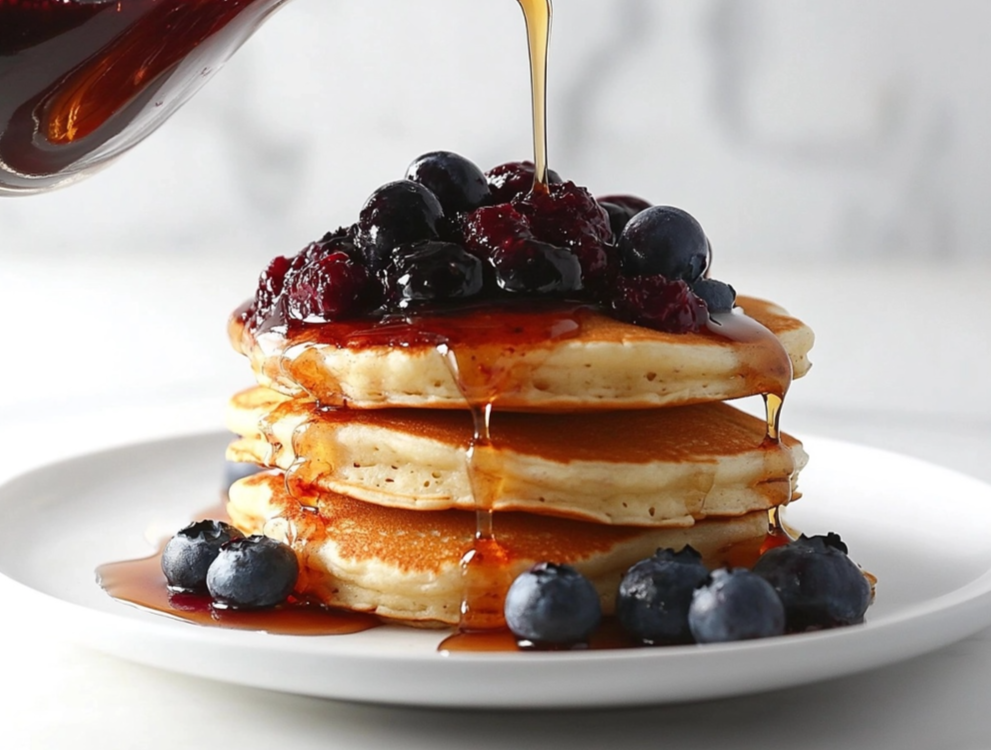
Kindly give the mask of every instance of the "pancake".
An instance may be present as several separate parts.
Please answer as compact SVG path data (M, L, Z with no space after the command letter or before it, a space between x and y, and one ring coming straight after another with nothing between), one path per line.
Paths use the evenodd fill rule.
M688 526L705 517L737 516L790 502L798 475L808 459L800 443L786 434L778 445L764 445L765 423L727 404L715 403L651 410L558 414L498 413L492 420L493 447L478 454L477 467L494 487L494 509L566 516L608 524L647 526ZM384 506L417 510L475 509L465 457L473 434L471 415L462 411L426 410L330 410L318 408L312 400L290 398L266 388L253 388L236 395L229 404L227 426L242 437L231 444L227 458L290 470L294 482Z
M456 625L459 621L464 585L459 561L470 547L476 527L475 513L453 510L429 513L387 508L335 494L320 495L318 512L306 509L286 493L284 477L278 472L269 472L242 479L231 488L228 508L233 523L246 533L262 533L294 546L302 566L296 594L335 607L376 614L381 617L421 625ZM732 519L707 521L686 529L649 529L602 525L519 513L497 514L496 533L510 560L506 572L513 576L540 560L572 564L590 578L599 592L606 614L613 611L615 592L622 575L634 563L665 547L679 549L690 543L713 568L724 563L733 546L759 543L768 530L766 513L754 513Z
M718 401L763 393L785 393L792 377L804 376L810 366L807 356L814 339L811 329L770 302L742 297L737 299L742 312L716 314L708 328L699 333L669 334L621 322L583 306L532 304L519 310L507 305L384 322L354 321L322 324L305 328L288 337L284 329L253 332L235 314L228 329L234 348L248 356L259 383L290 396L308 394L324 405L363 408L394 407L464 409L467 396L478 402L492 402L496 410L555 411L635 409Z

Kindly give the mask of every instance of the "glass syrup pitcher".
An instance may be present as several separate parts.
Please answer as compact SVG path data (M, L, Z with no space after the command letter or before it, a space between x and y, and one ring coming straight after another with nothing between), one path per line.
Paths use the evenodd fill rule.
M28 194L65 186L97 170L145 138L191 97L285 0L0 0L0 195Z

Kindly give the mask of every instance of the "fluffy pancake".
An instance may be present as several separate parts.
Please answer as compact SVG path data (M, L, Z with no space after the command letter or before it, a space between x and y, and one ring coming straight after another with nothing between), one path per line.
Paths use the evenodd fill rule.
M583 307L559 305L516 312L509 306L399 321L330 323L308 328L287 337L283 329L252 332L235 315L229 327L233 346L250 358L258 382L288 395L308 394L325 405L365 408L404 407L427 408L464 408L466 389L475 400L492 400L496 409L546 411L647 408L724 400L762 393L784 393L791 379L809 370L807 355L814 341L810 328L770 302L740 296L737 303L744 311L713 316L716 322L700 333L670 334L627 324Z
M568 516L610 524L649 526L688 526L700 519L713 516L736 516L788 502L793 496L798 473L808 459L800 443L786 434L779 445L763 445L765 423L726 404L715 403L651 410L558 414L498 413L492 420L493 449L480 453L476 468L488 474L495 486L495 509ZM320 410L312 400L292 399L269 389L254 388L236 395L229 404L228 427L242 437L229 448L228 458L289 470L298 482L385 506L415 510L474 509L465 456L474 430L468 412L436 410Z
M263 533L292 545L300 558L302 571L296 592L331 606L369 613L414 624L458 624L463 594L460 560L470 547L475 529L475 513L455 510L422 512L386 508L334 494L320 495L319 512L306 509L286 493L283 475L270 471L241 480L231 488L228 510L235 525L247 533ZM723 563L731 546L761 541L767 530L766 513L754 513L734 519L705 521L687 529L649 529L602 525L520 513L501 513L496 516L496 534L511 561L507 572L514 575L538 561L573 564L594 582L607 613L612 611L616 588L624 572L634 563L664 547L680 548L691 543L712 567Z

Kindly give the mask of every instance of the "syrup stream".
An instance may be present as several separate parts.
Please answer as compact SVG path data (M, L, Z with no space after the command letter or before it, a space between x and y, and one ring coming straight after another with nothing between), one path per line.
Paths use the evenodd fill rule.
M553 12L551 0L518 0L526 19L531 75L532 108L535 176L533 192L548 193L548 186L547 134L546 121L546 91L548 54Z
M458 355L457 347L445 342L437 347L470 408L473 420L473 436L466 455L468 473L476 514L476 529L472 545L461 560L463 587L459 627L461 631L486 631L500 628L504 626L503 605L509 583L509 557L496 538L493 515L494 502L500 490L498 478L485 470L486 459L495 456L491 432L491 417L493 403L500 390L497 380L500 371L498 354L490 368L477 361L465 362Z

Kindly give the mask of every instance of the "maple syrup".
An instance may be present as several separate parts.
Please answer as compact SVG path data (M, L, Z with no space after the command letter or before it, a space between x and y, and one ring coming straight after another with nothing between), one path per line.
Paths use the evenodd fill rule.
M34 192L72 183L127 150L159 126L209 78L273 11L287 0L0 0L0 194Z
M320 605L294 600L273 609L258 610L224 609L213 606L207 594L176 593L169 590L161 569L161 551L143 559L109 563L97 568L98 583L114 598L141 608L194 624L219 626L224 628L262 631L274 634L308 636L346 635L374 628L381 624L377 618L357 613L329 609Z
M534 191L548 193L548 168L547 147L546 102L547 66L553 12L551 0L518 0L523 11L526 23L531 74L531 87L535 174Z
M292 599L275 609L247 610L214 607L207 594L170 591L162 570L162 555L167 539L153 555L137 559L107 563L96 569L97 583L112 597L142 609L194 624L266 632L274 634L307 636L352 634L380 626L381 622L374 616L332 609L302 600ZM218 504L205 510L196 517L229 522L224 494Z

